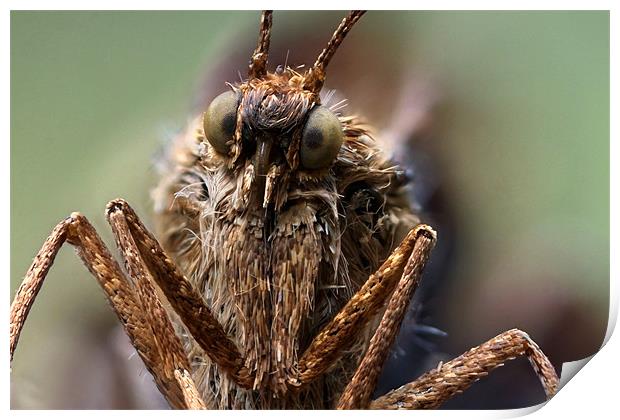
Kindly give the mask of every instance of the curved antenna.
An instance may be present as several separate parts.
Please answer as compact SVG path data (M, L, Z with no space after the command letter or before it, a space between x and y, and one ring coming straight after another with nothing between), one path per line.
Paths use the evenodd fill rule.
M250 78L260 78L266 74L266 69L270 40L272 21L272 15L273 11L266 10L262 12L257 46L251 58L249 69L249 73Z
M309 90L317 94L319 93L323 85L325 78L325 69L345 37L354 25L366 11L352 11L343 19L325 48L318 57L313 66L308 72L305 78L304 89Z

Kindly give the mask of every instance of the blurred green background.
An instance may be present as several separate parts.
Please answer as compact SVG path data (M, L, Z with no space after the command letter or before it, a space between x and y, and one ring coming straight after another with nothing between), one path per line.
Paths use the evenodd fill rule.
M508 328L519 327L529 331L556 363L588 356L601 346L607 323L609 296L609 13L603 12L373 12L364 17L343 46L382 53L365 55L368 61L332 63L348 69L344 76L333 76L331 82L374 79L352 93L380 126L394 109L400 87L420 73L426 75L442 94L433 115L433 136L418 146L432 157L455 232L452 238L456 251L449 262L448 285L437 299L434 325L450 333L440 350L456 355ZM17 288L31 260L54 225L73 211L83 211L110 245L112 239L102 214L106 203L115 197L125 197L148 222L151 205L149 193L156 181L152 158L164 142L187 121L207 72L228 53L249 57L256 38L258 12L11 12L11 297ZM104 345L99 337L116 322L98 287L69 248L63 248L25 327L12 370L12 408L130 407L84 397L101 378L95 373L94 351ZM317 54L343 13L275 12L273 42L285 46L292 32L316 41L312 54ZM479 389L475 407L491 408L498 389ZM79 354L84 361L69 368ZM212 82L224 89L223 79ZM358 110L352 97L351 110Z

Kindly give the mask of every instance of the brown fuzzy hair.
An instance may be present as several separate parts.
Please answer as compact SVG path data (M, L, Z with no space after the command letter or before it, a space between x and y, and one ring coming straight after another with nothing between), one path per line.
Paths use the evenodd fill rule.
M226 378L191 339L186 339L196 381L205 401L221 408L330 408L351 375L368 342L370 330L360 332L358 341L328 372L296 393L287 393L287 384L296 381L298 360L317 333L344 305L418 221L407 202L403 172L383 155L369 128L355 117L339 116L344 141L333 164L319 170L306 170L299 163L300 139L309 111L322 104L320 95L308 87L308 77L316 78L311 69L304 75L286 67L230 86L240 97L236 120L236 129L227 155L216 151L205 136L200 115L189 122L188 128L171 143L162 160L162 180L153 195L156 203L158 232L163 245L190 281L199 288L213 313L244 355L246 367L254 377L254 390L245 390ZM283 159L268 169L264 203L258 196L254 138L267 132L281 144Z

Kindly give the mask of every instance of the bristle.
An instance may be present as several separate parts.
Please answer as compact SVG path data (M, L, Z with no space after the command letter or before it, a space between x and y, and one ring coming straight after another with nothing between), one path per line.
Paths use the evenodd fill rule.
M157 201L159 233L165 247L193 284L201 290L205 300L227 333L238 346L245 359L245 366L254 377L253 390L241 388L220 371L188 336L185 344L191 355L193 374L205 403L221 408L330 408L352 374L368 342L372 325L360 331L343 356L333 364L330 373L291 393L299 377L298 362L321 328L330 321L389 254L400 239L399 235L418 221L407 205L406 194L397 182L398 170L382 153L367 127L354 117L339 115L345 140L332 166L311 172L299 167L299 154L302 131L309 111L320 104L319 95L307 88L308 76L288 66L288 57L280 72L262 73L261 66L266 63L270 15L264 15L250 78L230 87L240 95L235 131L228 155L217 154L200 129L200 118L195 119L189 129L177 138L166 157L167 172L154 195ZM279 158L266 173L258 174L253 156L253 142L257 133L269 133L282 141ZM342 39L362 13L353 12L341 25L313 69L325 67ZM331 90L323 98L324 105L339 114L347 104ZM258 176L267 176L261 191L256 188ZM368 203L380 196L380 203L373 207Z
M262 13L261 18L258 42L257 46L252 56L249 71L250 78L260 78L266 74L266 69L270 40L272 20L272 11L267 10Z

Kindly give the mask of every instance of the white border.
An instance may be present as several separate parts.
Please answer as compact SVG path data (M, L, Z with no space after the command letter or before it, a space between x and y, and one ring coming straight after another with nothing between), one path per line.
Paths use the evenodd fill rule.
M221 10L230 8L252 10L263 8L286 9L305 9L311 6L322 9L374 8L378 4L367 1L339 2L319 0L291 2L277 1L236 1L232 3L209 4L205 1L177 0L173 2L152 1L144 2L122 0L90 1L87 8L83 2L73 1L58 1L53 3L40 1L8 1L0 22L1 44L4 61L2 68L4 84L1 117L2 125L2 144L4 148L1 171L3 176L2 197L9 197L10 193L10 71L9 64L10 34L10 10L47 9L96 9L101 10L120 9L192 10L210 8ZM617 381L620 371L616 357L620 352L620 340L612 335L618 312L618 266L613 257L620 255L617 239L618 223L611 218L611 290L610 317L605 346L577 376L550 402L543 409L531 414L534 418L586 416L617 412L615 404ZM620 70L618 63L618 11L613 1L591 0L587 2L526 0L497 2L479 1L459 2L442 0L409 2L381 1L381 9L399 9L414 6L419 10L463 10L464 5L469 10L549 10L559 8L574 10L611 10L611 34L610 38L611 62L611 116L618 116L618 92L617 75ZM355 416L413 416L424 418L439 416L450 418L492 418L515 417L531 412L531 409L500 411L451 411L406 413L398 412L357 412ZM10 246L9 238L10 224L9 205L1 206L3 239L0 253L5 271L3 292L4 312L2 327L5 339L8 335L8 275L10 260ZM618 131L617 120L612 117L610 153L611 165L611 214L619 214L617 189L618 171L613 165L613 161L618 161ZM8 414L13 417L57 414L66 418L81 418L86 415L97 417L109 416L105 411L65 411L47 412L13 411ZM197 416L247 417L258 415L252 412L182 413L161 411L148 413L155 418L174 415ZM2 393L4 410L9 410L9 371L8 356L0 359L3 368ZM282 417L293 415L302 419L317 415L313 412L269 412L270 416ZM135 412L116 412L114 416L131 417L139 415ZM350 413L330 413L320 415L350 415Z

